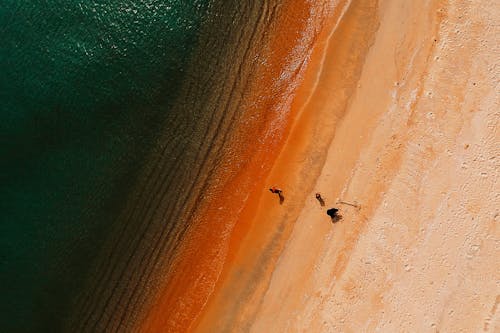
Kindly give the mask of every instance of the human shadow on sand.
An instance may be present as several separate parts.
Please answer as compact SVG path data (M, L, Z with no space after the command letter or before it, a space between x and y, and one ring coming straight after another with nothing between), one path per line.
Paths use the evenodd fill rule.
M331 219L332 223L336 223L340 221L341 219L342 221L343 216L339 214L337 214L333 217L331 217Z

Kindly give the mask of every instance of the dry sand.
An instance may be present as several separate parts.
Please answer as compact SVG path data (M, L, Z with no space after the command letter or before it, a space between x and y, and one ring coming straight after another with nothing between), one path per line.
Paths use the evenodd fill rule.
M202 332L461 332L500 332L500 235L498 210L500 206L498 177L500 148L498 129L499 97L499 30L500 3L488 1L450 1L362 0L334 12L316 44L303 84L292 106L297 110L297 116L287 141L267 179L269 185L277 184L285 190L285 202L281 207L265 188L249 223L231 246L231 257L194 330ZM343 219L332 225L324 208L339 206ZM327 207L320 207L313 195L317 190L323 194ZM360 209L336 203L337 198L358 204Z

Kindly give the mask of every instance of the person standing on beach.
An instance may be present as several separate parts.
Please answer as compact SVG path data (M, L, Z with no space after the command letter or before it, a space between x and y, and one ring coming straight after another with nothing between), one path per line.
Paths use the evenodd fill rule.
M316 199L318 200L321 206L325 206L325 202L320 193L319 192L315 194Z
M338 213L339 209L335 208L331 208L326 211L327 215L329 215L333 223L334 223L340 220L341 218L341 217Z

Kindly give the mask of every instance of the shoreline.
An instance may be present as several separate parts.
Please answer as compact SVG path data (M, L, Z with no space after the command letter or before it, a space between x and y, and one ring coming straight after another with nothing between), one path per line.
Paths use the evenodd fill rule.
M495 161L498 115L498 97L493 88L499 77L498 71L483 64L494 64L495 34L493 15L487 15L487 3L452 4L439 0L416 4L381 0L375 12L379 15L372 44L365 19L359 19L361 32L353 24L342 33L347 44L355 39L355 31L367 39L367 56L342 72L323 68L320 83L308 87L313 91L309 107L297 118L268 178L268 184L283 187L286 201L282 207L263 189L249 227L234 241L240 243L226 268L224 276L193 331L199 332L262 331L416 331L432 332L444 330L495 331L500 325L498 306L500 297L498 266L500 232L498 228L498 165ZM329 207L339 199L357 202L362 208L341 207L342 221L332 224L313 196L316 191L323 193ZM318 135L329 125L335 129L333 138L327 144L327 152L316 151L312 134ZM335 82L342 82L340 74L349 75L352 91L344 90L345 104L339 103ZM339 62L339 53L349 60L352 52L342 53L341 37L326 57L333 67ZM331 122L323 115L308 124L322 108L329 111L344 110L343 116ZM312 170L319 165L321 169L317 176Z
M232 240L237 252L225 272L225 285L213 301L213 307L205 310L205 319L196 327L196 331L228 331L235 327L245 327L244 321L256 310L240 308L233 303L259 304L258 298L262 296L274 265L293 228L294 223L288 223L290 216L298 216L306 197L305 193L312 191L315 177L319 176L322 160L335 133L334 129L342 118L343 110L348 103L349 91L355 89L355 83L348 87L341 80L356 82L357 69L362 62L370 44L370 38L362 28L367 28L372 21L373 28L369 32L376 31L376 17L369 18L374 1L353 4L346 1L343 6L337 7L335 12L331 14L329 24L324 27L320 37L316 42L315 49L304 80L294 100L292 107L297 115L294 119L290 133L267 178L267 182L283 187L285 195L284 206L278 206L274 197L270 197L265 186L261 191L255 213L246 216L252 223L241 233L245 236ZM317 86L317 81L329 82L329 89L311 89L311 86ZM325 101L335 100L334 114L324 105ZM324 57L327 52L336 55L326 62ZM216 325L223 320L229 321L222 326ZM234 242L241 242L240 246L235 246ZM320 72L321 78L317 77Z
M154 320L141 331L176 329L201 332L262 331L429 331L460 329L494 331L499 325L498 303L500 298L499 275L495 272L500 254L495 245L500 237L497 222L498 190L495 139L497 135L498 96L492 89L499 76L498 72L482 64L494 62L495 35L491 16L485 15L486 2L455 5L441 0L430 0L423 3L404 3L388 0L365 0L322 12L328 20L316 34L302 81L289 104L291 124L280 135L272 136L272 128L259 127L260 133L270 134L247 151L236 143L253 141L251 128L240 118L244 130L231 132L231 141L235 146L224 151L228 154L238 152L246 156L237 174L226 168L220 182L243 191L224 195L224 191L207 192L203 214L210 223L198 222L183 245L184 249L179 259L183 266L159 297L162 302L154 306ZM339 208L343 219L332 225L324 210L333 206ZM266 189L274 184L284 190L285 200L282 206ZM258 109L277 96L247 110L246 116L262 117ZM253 92L267 86L257 79L246 101L251 101ZM327 202L326 207L320 207L313 195L319 191ZM360 204L359 209L336 204L339 199ZM257 77L272 80L276 72ZM193 276L187 281L182 279L188 272ZM273 149L260 145L270 141ZM486 275L488 283L477 284ZM276 65L284 57L276 54ZM302 63L295 67L298 72L304 68ZM272 118L264 124L273 126Z
M215 180L204 192L204 199L199 205L192 223L193 227L189 230L183 240L175 262L170 268L164 283L144 319L140 321L137 330L148 332L155 332L161 330L183 330L190 326L218 281L226 259L231 260L232 254L228 247L235 223L243 221L237 217L246 213L241 210L252 206L264 185L263 179L273 163L273 153L279 149L289 129L289 119L294 117L293 112L288 110L287 102L294 93L296 82L300 80L308 51L316 33L309 30L321 22L307 22L307 15L314 7L304 2L297 3L282 3L278 11L269 15L274 18L270 26L264 33L267 39L264 45L254 45L258 59L261 63L255 68L248 88L243 88L242 117L236 120L227 140L229 143L224 148ZM280 50L271 45L282 37L278 33L286 32L286 38L294 42L284 44ZM276 80L281 75L286 75L285 79ZM247 144L258 137L254 145ZM167 308L170 316L164 316ZM235 189L228 193L226 188Z

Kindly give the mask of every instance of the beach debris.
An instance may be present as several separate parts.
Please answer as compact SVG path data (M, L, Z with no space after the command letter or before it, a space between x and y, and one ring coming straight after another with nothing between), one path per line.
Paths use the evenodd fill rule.
M274 194L278 194L279 198L279 201L281 205L284 202L284 198L283 191L280 189L274 186L268 189Z
M347 205L357 208L358 210L362 207L356 202L353 203L340 200L337 200L336 203L341 204Z
M316 198L319 202L321 206L325 206L325 202L320 193L318 191L315 195Z

